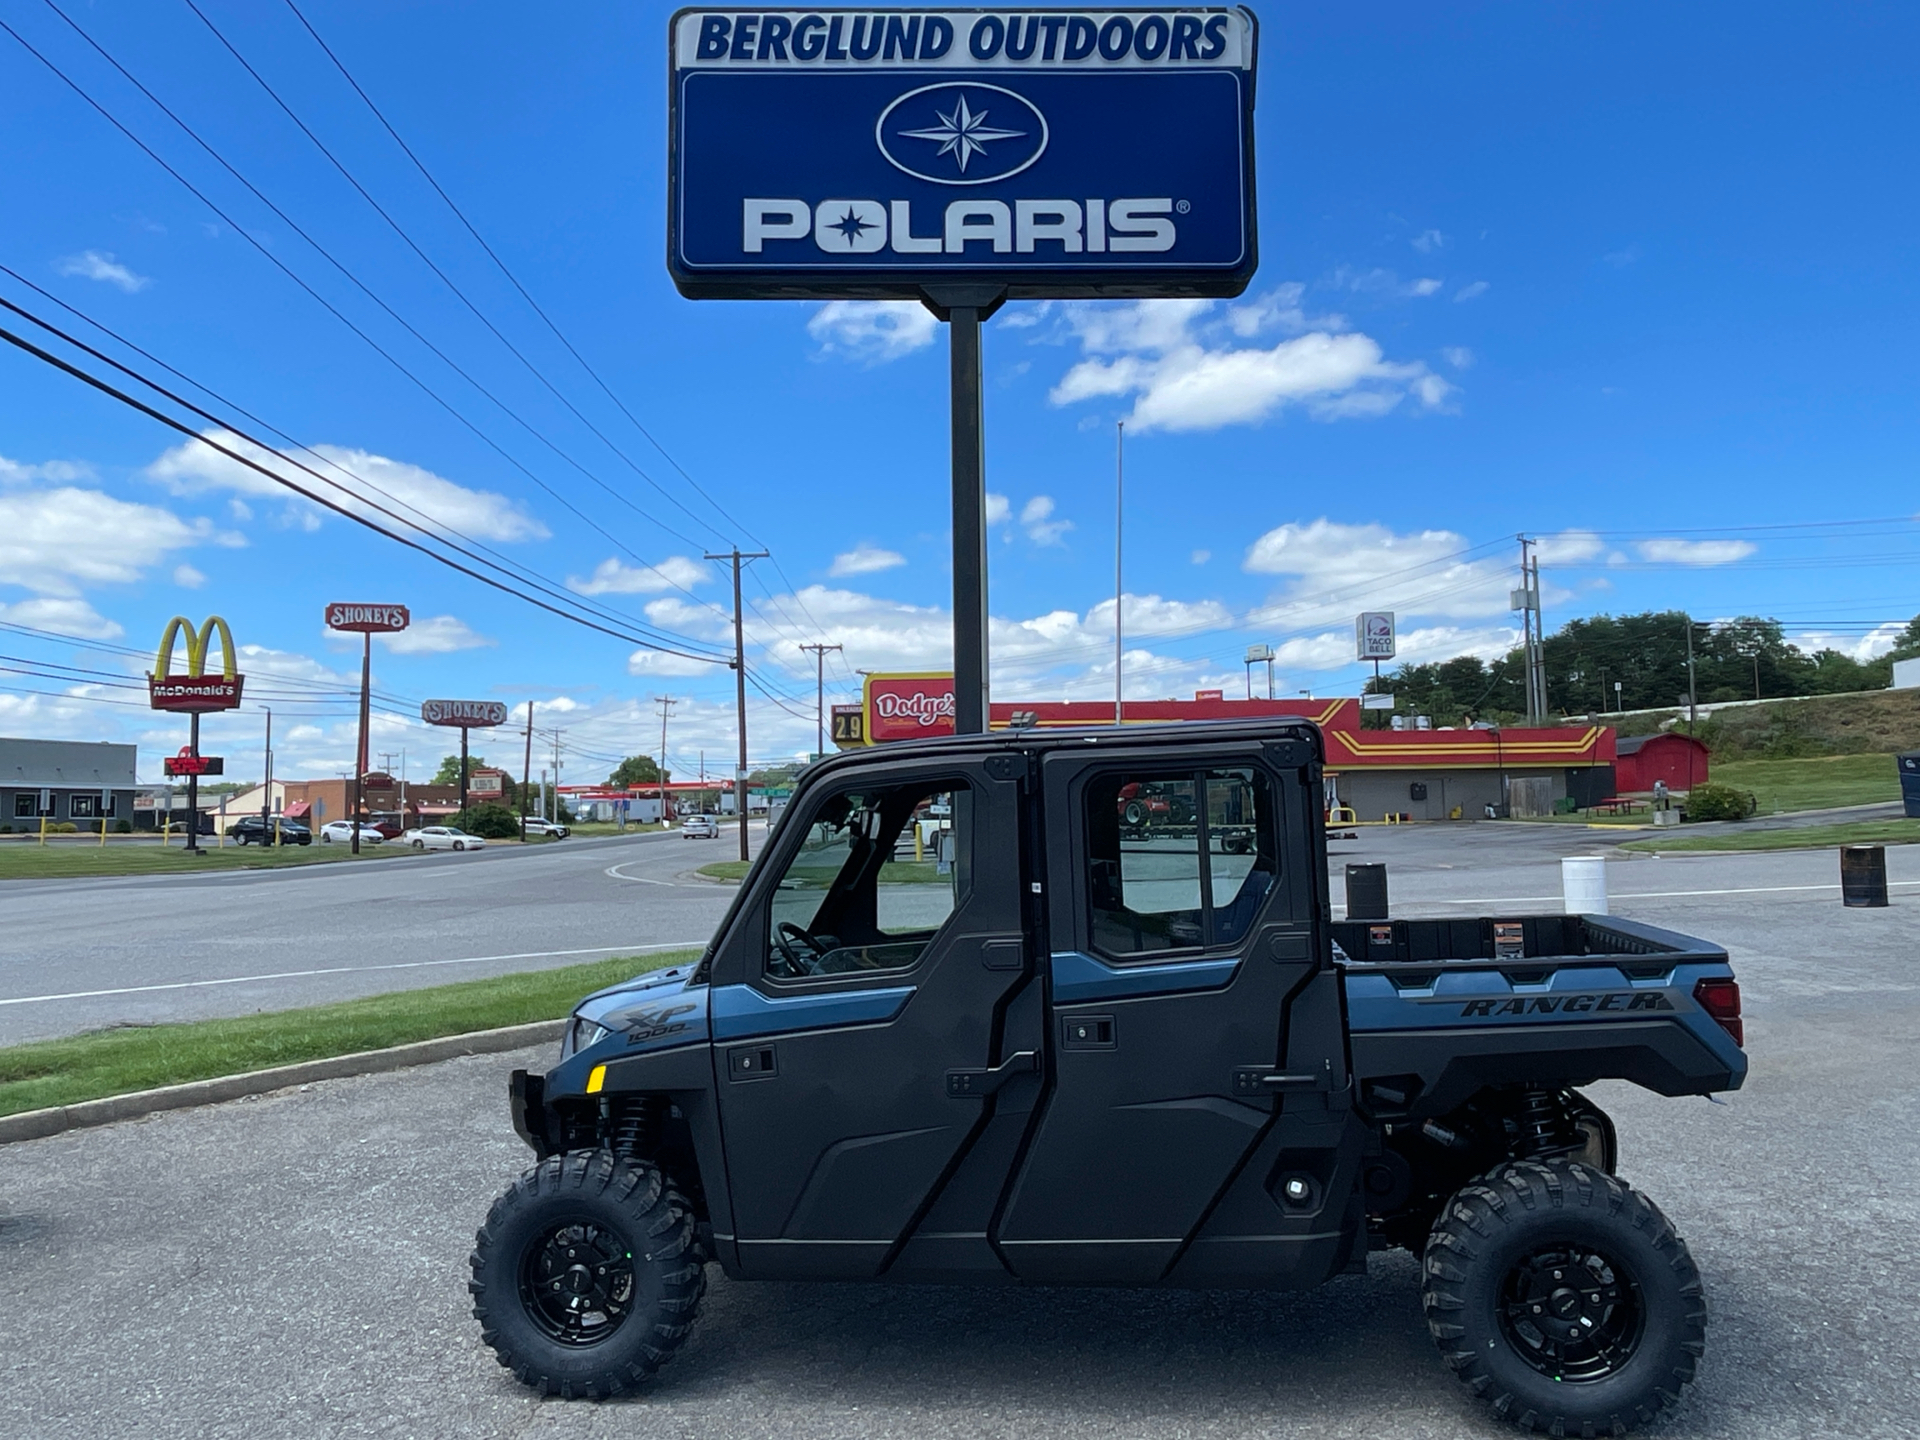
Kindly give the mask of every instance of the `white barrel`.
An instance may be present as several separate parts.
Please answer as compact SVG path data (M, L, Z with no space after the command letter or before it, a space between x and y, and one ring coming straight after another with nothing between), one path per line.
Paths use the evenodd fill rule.
M1599 857L1564 857L1562 861L1564 906L1567 914L1605 915L1609 913L1604 859Z

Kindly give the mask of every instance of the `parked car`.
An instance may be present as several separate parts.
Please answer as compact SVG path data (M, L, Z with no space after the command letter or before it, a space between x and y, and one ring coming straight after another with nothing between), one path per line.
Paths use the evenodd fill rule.
M480 837L450 826L427 826L403 832L402 841L417 850L448 849L459 851L482 849L486 842Z
M563 824L552 822L536 817L529 817L524 821L526 837L544 836L556 839L566 838L570 833L569 827Z
M718 834L718 824L713 816L703 814L688 816L682 824L682 833L684 838L715 838Z
M312 836L308 826L276 816L271 824L259 815L248 815L242 817L227 829L227 837L241 845L254 844L274 845L277 830L278 843L304 846L311 843Z
M355 827L352 822L343 820L329 822L321 827L320 838L324 843L342 842L351 844ZM382 830L373 825L361 824L358 828L362 845L383 843L387 837Z

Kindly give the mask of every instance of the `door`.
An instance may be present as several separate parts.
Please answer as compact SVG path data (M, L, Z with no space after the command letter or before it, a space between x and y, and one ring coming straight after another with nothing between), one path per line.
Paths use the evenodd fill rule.
M866 1277L885 1269L991 1114L986 1097L1013 1075L1038 1072L1037 1041L1009 1063L997 1050L1002 1001L1024 981L1019 806L1025 758L998 754L971 761L907 761L862 767L837 785L798 798L716 960L711 1001L717 1082L740 1268L754 1277Z
M1052 1089L996 1236L1009 1264L1024 1280L1147 1284L1165 1278L1269 1128L1275 1112L1271 1079L1282 1070L1286 1009L1317 970L1311 899L1315 868L1304 844L1318 787L1304 741L1169 759L1143 747L1134 757L1056 752L1045 765L1050 930ZM1284 769L1270 761L1272 750L1296 761Z

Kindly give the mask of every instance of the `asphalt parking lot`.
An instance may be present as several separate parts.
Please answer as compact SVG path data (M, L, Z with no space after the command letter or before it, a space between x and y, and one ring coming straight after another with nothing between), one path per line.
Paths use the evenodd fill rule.
M39 1437L81 1430L135 1436L1153 1436L1485 1436L1512 1433L1484 1418L1440 1364L1420 1320L1414 1262L1400 1253L1373 1256L1369 1272L1306 1294L1016 1291L729 1284L716 1272L693 1340L644 1397L602 1406L534 1400L493 1363L467 1313L464 1258L489 1200L530 1158L506 1125L505 1071L547 1062L543 1052L460 1060L0 1148L0 1363L9 1381L0 1434ZM1593 1091L1620 1123L1624 1175L1662 1205L1689 1241L1706 1278L1712 1315L1707 1357L1681 1411L1657 1433L1691 1438L1920 1435L1920 1161L1913 1070L1920 1043L1920 846L1892 851L1896 901L1886 911L1843 910L1831 852L1620 860L1608 867L1618 912L1726 942L1743 977L1753 1077L1727 1104L1663 1099L1614 1084ZM1558 895L1558 854L1491 838L1374 834L1334 858L1389 858L1408 913Z

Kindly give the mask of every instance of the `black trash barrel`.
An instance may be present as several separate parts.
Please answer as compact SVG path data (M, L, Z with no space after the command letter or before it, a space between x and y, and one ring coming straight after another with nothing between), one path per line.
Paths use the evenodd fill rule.
M1896 758L1901 784L1905 817L1910 818L1920 818L1920 751L1900 753Z
M1844 906L1856 908L1875 908L1889 906L1885 846L1851 845L1840 848L1841 886Z
M1384 863L1368 864L1347 864L1346 869L1346 915L1349 920L1385 920L1389 918L1387 867Z

